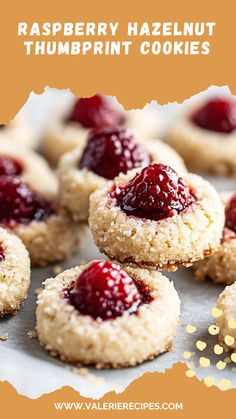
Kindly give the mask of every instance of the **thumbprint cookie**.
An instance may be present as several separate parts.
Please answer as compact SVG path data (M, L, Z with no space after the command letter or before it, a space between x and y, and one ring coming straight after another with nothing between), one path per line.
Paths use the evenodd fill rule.
M135 169L125 175L121 174L112 182L92 194L90 198L90 209L89 224L93 234L94 240L99 249L111 258L123 263L133 263L155 267L161 269L175 270L180 265L190 266L194 262L215 252L220 242L224 223L224 209L216 190L207 182L197 175L187 174L184 179L176 173L171 167L160 164L153 164L141 169Z
M236 193L231 194L224 194L225 201L227 196L225 211L225 225L220 245L217 250L212 256L194 264L196 279L202 281L208 278L214 282L229 285L236 281Z
M6 142L0 142L0 176L4 175L17 176L26 182L30 184L33 188L47 196L53 196L58 193L58 181L48 164L42 157L24 146L16 145L8 141Z
M44 266L54 262L63 260L70 256L72 252L78 249L84 230L83 226L74 222L64 209L62 209L58 203L58 194L48 194L36 189L36 185L32 186L29 182L25 182L22 176L5 174L0 176L0 225L11 230L22 240L29 252L31 261L33 265ZM1 158L0 160L0 172L1 170ZM43 178L44 174L42 171L41 175ZM47 184L45 175L45 185Z
M153 270L142 269L101 260L92 262L85 266L78 266L65 271L56 277L46 280L44 289L39 295L36 315L37 319L37 332L40 343L47 350L59 356L61 360L77 364L94 365L99 368L117 368L139 364L171 349L179 322L180 310L180 301L177 293L172 283L160 273Z
M226 287L223 292L219 296L217 302L217 309L220 310L220 314L217 318L217 324L219 327L219 343L223 346L226 351L231 352L236 352L236 281L231 285Z
M198 171L211 172L220 175L227 175L235 171L236 167L236 101L234 97L214 97L189 107L176 120L168 135L168 141L179 153L184 159L189 169Z
M0 226L0 316L7 314L12 314L19 310L27 295L27 293L30 283L30 261L28 253L22 241L15 235Z
M179 174L188 173L182 160L174 150L164 143L158 140L148 141L141 143L127 130L115 128L108 129L91 132L87 140L87 144L83 150L79 147L67 153L61 158L58 171L59 175L60 193L61 203L72 215L76 221L87 221L89 210L89 198L91 194L99 188L107 184L108 181L113 179L121 173L126 173L130 170L135 168L148 166L151 162L160 162L166 164L170 164Z
M43 145L44 155L52 165L57 165L60 157L65 153L76 147L83 147L86 143L87 137L90 130L96 130L111 127L125 127L132 130L138 136L143 139L156 137L160 130L159 113L148 106L141 110L124 111L122 107L113 99L109 97L98 94L92 97L76 99L70 106L63 106L61 110L55 116L48 125L43 140Z

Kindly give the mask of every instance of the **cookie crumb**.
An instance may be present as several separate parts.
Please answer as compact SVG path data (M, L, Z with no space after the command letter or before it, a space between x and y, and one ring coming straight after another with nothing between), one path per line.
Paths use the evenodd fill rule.
M77 375L83 376L87 376L89 373L87 368L81 367L67 367L67 369Z
M52 272L53 276L56 276L60 274L63 270L62 266L58 265L55 265L53 268Z
M88 373L87 378L89 381L96 383L103 382L104 380L104 378L100 377L99 377L91 373Z
M82 260L79 260L79 265L87 265L88 263L89 262L84 259L80 259Z
M102 364L97 364L96 363L95 368L100 370L101 368L102 370L103 366Z
M37 337L37 333L36 329L31 329L33 330L29 330L27 333L27 335L30 339L35 338Z
M35 294L38 295L43 291L43 288L36 288L35 290Z
M7 341L9 336L8 332L4 333L0 335L0 340L5 341Z
M79 368L78 370L78 374L82 376L88 376L89 373L87 368Z
M58 352L52 350L51 352L50 350L50 355L54 357L57 357L58 356Z
M89 372L89 371L87 368L83 367L74 367L66 366L66 369L71 372L72 372L77 375L84 377L90 381L93 382L100 382L104 381L104 378L100 377L98 377L94 374Z

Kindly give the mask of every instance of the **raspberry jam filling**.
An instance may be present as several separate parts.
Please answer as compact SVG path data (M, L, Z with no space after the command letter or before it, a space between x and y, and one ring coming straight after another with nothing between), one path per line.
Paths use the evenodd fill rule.
M144 167L150 163L150 157L145 149L128 131L120 129L107 129L103 130L97 131L91 133L88 139L88 141L81 158L79 168L86 168L107 179L113 179L120 173L127 173L128 170L139 167Z
M116 318L122 316L125 312L129 314L136 313L140 305L151 302L153 299L147 286L142 285L141 281L137 281L127 273L118 265L112 262L100 261L95 261L86 269L82 272L75 282L64 295L80 313L91 316L95 319L100 318L104 320Z
M231 198L226 207L225 212L225 227L236 233L236 192Z
M231 240L235 240L236 238L236 233L230 229L226 227L224 227L222 235L221 243Z
M124 188L116 187L111 191L111 197L116 199L119 206L127 215L132 215L141 218L158 221L176 215L196 201L196 200L193 194L190 190L185 180L182 178L171 168L162 164L153 164L145 168L132 179L130 181Z
M49 202L40 197L31 189L29 185L23 182L19 178L12 176L0 176L0 223L12 229L16 224L21 223L26 224L33 220L40 221L46 218L54 212Z
M0 176L5 175L19 175L23 172L23 168L20 162L10 157L6 156L0 156Z
M98 129L111 126L113 127L122 125L124 121L122 116L117 110L112 107L107 98L98 94L94 96L89 98L81 98L77 100L75 104L71 114L66 122L75 122L81 124L83 127L91 129Z
M3 247L0 243L0 262L4 260L5 258L5 252Z
M219 132L224 133L230 133L236 129L236 101L228 99L220 98L216 98L210 100L194 113L191 118L194 123L200 127L207 130Z

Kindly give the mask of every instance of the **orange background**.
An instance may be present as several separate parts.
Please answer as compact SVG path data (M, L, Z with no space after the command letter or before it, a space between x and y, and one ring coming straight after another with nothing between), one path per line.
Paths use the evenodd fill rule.
M236 33L234 0L226 0L222 2L201 0L197 2L181 0L146 0L142 2L125 0L113 1L102 0L96 1L86 0L85 2L70 0L65 2L40 0L40 2L7 0L1 8L0 21L1 64L0 89L1 93L0 108L1 123L6 122L14 116L27 99L30 92L41 93L46 85L59 88L70 88L73 92L82 96L90 96L99 91L105 94L115 95L126 108L141 107L153 98L162 104L172 101L180 101L212 85L229 85L232 91L236 92L235 61L234 56ZM207 56L143 56L137 53L137 46L141 40L134 41L134 48L129 56L26 56L22 38L17 38L17 22L22 21L31 22L56 21L119 21L121 24L130 21L216 21L217 25L212 39L211 54ZM0 383L0 397L1 415L13 418L70 417L78 415L84 418L94 416L121 417L126 416L145 417L155 415L168 417L197 418L210 415L216 419L235 411L235 402L236 390L221 391L214 387L208 388L195 378L190 379L185 376L185 366L178 364L165 374L147 374L130 385L126 391L120 395L111 394L104 396L103 401L179 401L184 403L184 411L146 412L82 412L56 412L51 401L75 401L84 400L73 389L65 388L33 401L21 396L7 383ZM127 38L123 32L120 40Z
M74 92L83 96L89 96L99 91L105 94L116 95L119 101L127 107L141 107L152 99L156 99L161 104L171 101L182 101L186 98L212 85L223 85L228 84L232 90L236 91L234 48L236 27L235 25L234 0L226 0L222 2L201 0L195 2L187 0L147 0L143 1L125 0L114 1L110 0L87 0L83 2L79 0L55 1L41 0L37 2L24 0L18 1L8 0L1 9L0 39L1 45L1 74L0 85L1 95L0 114L3 123L14 116L19 108L23 105L31 91L41 93L46 85L59 88L69 88ZM23 44L23 37L17 38L17 22L22 21L31 22L58 21L87 21L118 21L122 25L129 21L147 22L158 21L213 21L217 23L212 41L211 55L206 56L202 55L190 56L143 56L137 53L137 45L141 41L136 39L131 54L127 56L26 56ZM127 38L123 32L119 38ZM50 36L45 39L50 41Z
M185 373L186 367L180 363L164 373L146 373L143 377L133 382L122 394L109 393L99 400L101 402L153 402L174 402L183 403L183 410L147 411L102 411L96 410L84 411L57 411L54 407L54 402L91 402L91 399L83 398L75 391L68 387L65 387L50 394L35 400L31 400L17 394L15 390L7 382L0 385L1 418L4 412L8 418L40 419L43 417L52 419L60 417L65 418L80 417L84 419L91 418L122 418L127 417L134 418L160 417L169 418L194 419L204 419L208 417L213 419L223 418L230 414L233 418L235 410L235 398L236 390L232 390L222 391L215 387L208 388L201 382L194 378L186 378Z

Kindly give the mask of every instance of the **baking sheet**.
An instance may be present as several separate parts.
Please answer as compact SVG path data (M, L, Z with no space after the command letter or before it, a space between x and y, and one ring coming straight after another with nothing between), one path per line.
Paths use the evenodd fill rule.
M35 290L41 287L42 281L51 276L53 271L53 266L46 269L33 269L32 280L28 298L23 307L17 315L4 318L0 322L0 334L8 332L9 336L7 341L0 341L0 381L8 380L20 394L35 398L64 386L70 386L79 391L83 396L97 398L110 391L120 392L126 388L128 384L146 372L163 371L178 361L183 361L183 352L188 351L196 353L190 360L195 364L198 377L213 376L217 384L223 377L231 380L232 386L236 388L236 376L232 364L227 366L223 371L219 371L214 365L219 360L224 359L226 355L214 356L213 348L218 338L209 335L207 328L214 320L211 314L211 310L215 305L216 300L223 287L208 282L196 283L191 269L181 269L174 273L165 274L173 281L181 299L181 307L182 317L181 324L176 337L173 352L164 354L137 367L128 368L117 370L102 370L88 369L92 374L88 376L81 376L74 372L73 368L67 366L51 356L39 346L37 339L30 339L27 334L35 325L35 305L36 297ZM29 114L39 133L45 115L58 97L58 92L50 90L45 94L39 97L32 95L24 110ZM88 230L86 234L84 250L61 266L69 267L79 263L101 257L92 242L91 235ZM213 177L209 179L219 191L231 190L235 187L233 179L217 179ZM198 360L201 355L211 358L212 364L207 370L198 366ZM163 109L168 121L176 109L176 105L171 104ZM197 350L195 344L198 339L207 342L207 347L202 353ZM186 333L185 328L188 323L197 326L197 331L192 335Z

